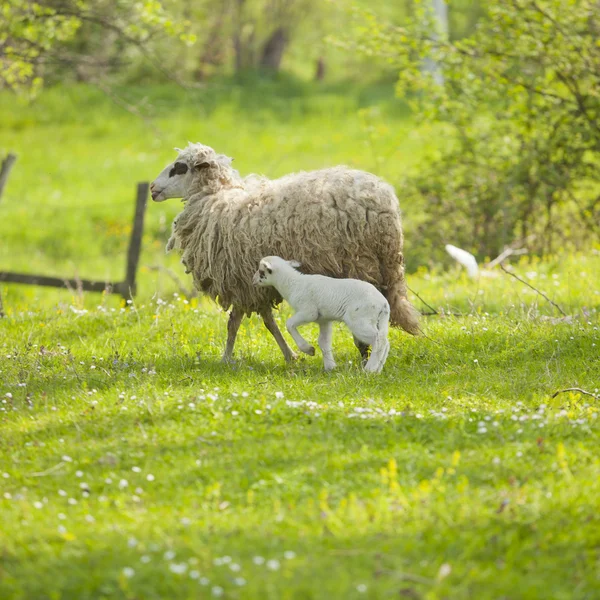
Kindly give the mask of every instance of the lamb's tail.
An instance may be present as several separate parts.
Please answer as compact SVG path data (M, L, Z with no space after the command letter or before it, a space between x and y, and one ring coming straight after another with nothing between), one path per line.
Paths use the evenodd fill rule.
M419 314L409 301L407 297L407 287L404 270L404 260L402 252L403 239L399 221L393 224L388 222L384 227L387 231L385 237L386 244L380 257L382 262L384 279L383 283L384 289L384 294L390 304L390 321L392 326L400 327L412 335L418 335L420 331L419 322Z

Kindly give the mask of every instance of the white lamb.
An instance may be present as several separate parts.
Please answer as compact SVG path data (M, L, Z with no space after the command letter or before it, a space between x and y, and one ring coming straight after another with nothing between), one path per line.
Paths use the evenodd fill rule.
M295 269L301 265L295 261L287 261L277 256L269 256L262 259L253 278L253 283L258 286L273 286L294 310L295 314L286 321L287 329L301 351L312 356L316 351L298 332L297 327L312 322L318 323L320 328L318 343L323 355L324 369L328 372L336 367L332 352L332 321L342 321L347 325L356 339L373 348L364 368L367 372L379 373L382 369L389 353L388 326L390 315L390 308L387 299L371 284L357 279L337 279L320 275L304 275Z

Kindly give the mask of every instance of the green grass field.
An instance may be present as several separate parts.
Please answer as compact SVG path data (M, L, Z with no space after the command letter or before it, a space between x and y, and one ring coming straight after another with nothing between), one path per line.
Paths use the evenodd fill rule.
M320 355L284 365L279 350L257 318L246 320L240 330L234 367L219 363L226 333L226 315L204 300L182 298L169 278L147 269L156 263L172 267L188 285L176 257L164 257L162 249L178 202L149 206L141 274L141 292L129 308L114 297L0 285L7 317L0 322L0 599L177 599L181 598L324 599L596 599L600 588L600 400L580 393L552 393L573 386L596 394L600 385L600 253L592 248L587 254L514 261L515 273L551 297L572 318L566 320L536 292L500 271L474 282L458 270L421 269L408 277L409 286L441 314L423 318L424 338L391 331L391 353L381 376L364 376L348 331L338 326L334 335L335 373L322 373ZM241 172L259 171L271 175L341 162L377 171L396 183L436 144L425 131L413 131L405 111L389 97L299 89L260 105L268 90L255 90L247 101L229 89L220 98L197 91L178 100L172 89L148 90L160 135L86 87L47 91L33 107L17 106L9 96L0 96L2 146L21 155L0 206L0 269L86 277L121 277L136 180L150 180L188 138L206 142L233 156ZM360 124L362 108L377 125Z

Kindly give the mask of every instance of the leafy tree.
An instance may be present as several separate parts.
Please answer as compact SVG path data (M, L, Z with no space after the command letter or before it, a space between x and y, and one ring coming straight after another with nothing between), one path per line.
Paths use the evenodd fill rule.
M82 69L93 72L119 65L125 49L134 47L149 57L148 42L158 34L169 34L189 43L193 42L193 36L187 34L187 23L175 23L166 12L162 3L156 0L135 1L131 0L4 0L0 9L0 85L18 91L33 93L40 87L45 76L59 69L63 71ZM111 48L110 52L98 52L98 41Z
M423 121L433 125L440 139L440 154L429 157L419 174L405 183L404 200L423 207L424 214L415 225L420 239L434 240L437 249L446 241L471 249L482 257L495 255L518 237L539 252L553 252L566 242L576 244L600 234L600 6L597 0L495 0L489 3L473 34L455 41L435 29L435 21L427 3L414 2L412 16L405 27L385 26L372 15L363 14L357 44L365 52L382 57L399 71L397 94L410 99L416 114ZM443 69L443 85L423 65L431 59Z

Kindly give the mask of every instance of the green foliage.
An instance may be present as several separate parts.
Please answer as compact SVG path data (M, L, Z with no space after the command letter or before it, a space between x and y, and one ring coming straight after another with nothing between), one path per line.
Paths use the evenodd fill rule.
M120 0L116 2L105 0L74 0L58 3L51 0L6 0L0 9L0 86L33 96L39 89L45 77L55 72L71 73L76 69L86 69L94 71L109 68L115 59L111 56L109 60L98 47L98 43L111 44L122 53L124 48L131 47L143 48L149 38L159 32L174 36L187 43L192 43L195 39L186 29L186 22L175 23L166 13L161 2L154 0L135 2L131 0Z
M555 262L517 265L517 272L554 297L569 313L589 316L555 324L547 318L554 310L526 287L503 275L474 282L453 271L442 275L425 272L408 280L436 309L472 311L468 317L432 317L423 322L428 337L414 338L393 330L390 356L381 377L366 377L359 369L349 331L337 326L333 342L340 370L324 375L318 356L286 367L275 344L257 318L243 323L236 366L223 366L219 360L226 333L226 316L213 306L167 294L139 298L133 308L121 309L114 299L92 295L69 299L52 309L14 303L12 287L4 297L11 314L0 322L0 549L0 597L4 600L24 598L191 599L204 598L311 599L408 598L497 600L501 598L585 600L597 596L600 519L599 406L593 398L572 392L552 398L553 391L577 385L593 393L600 383L599 346L600 256L564 257Z
M468 247L481 257L496 255L517 237L539 252L551 252L567 242L576 244L600 234L600 189L598 173L600 146L600 73L599 14L595 0L519 0L487 3L487 12L472 35L453 42L436 33L436 24L426 3L415 2L415 15L405 27L386 27L370 14L363 19L359 32L360 48L393 63L399 72L398 96L412 98L412 106L422 122L441 123L439 151L407 185L407 192L423 204L427 213L420 224L421 235ZM443 84L435 77L443 74Z

